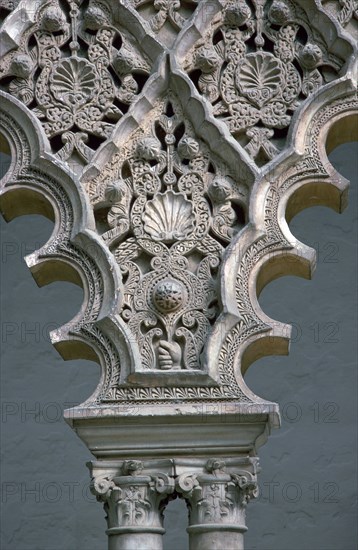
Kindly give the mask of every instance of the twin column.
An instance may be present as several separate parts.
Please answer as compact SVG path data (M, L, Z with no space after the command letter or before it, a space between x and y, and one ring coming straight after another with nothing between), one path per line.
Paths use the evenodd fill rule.
M248 459L249 469L241 469L237 463L231 470L222 459L209 459L204 466L196 466L191 472L186 468L176 468L173 464L173 470L185 470L181 473L153 471L140 461L124 461L120 469L120 475L105 474L102 466L96 473L96 465L92 470L92 490L98 500L103 502L107 516L109 544L109 550L162 550L163 521L163 513L168 502L178 496L185 499L189 509L189 550L240 550L244 548L243 535L246 530L245 519L246 506L250 499L257 495L257 478L256 473L257 459Z

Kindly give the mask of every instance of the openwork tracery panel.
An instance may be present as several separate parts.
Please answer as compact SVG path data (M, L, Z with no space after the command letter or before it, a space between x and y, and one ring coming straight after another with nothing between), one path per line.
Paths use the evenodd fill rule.
M31 3L19 3L5 21L2 32L4 53L0 68L5 100L4 132L21 164L4 182L4 214L20 188L36 189L36 197L46 193L58 214L54 238L28 261L36 275L56 259L75 265L88 289L88 304L76 320L52 334L55 343L66 356L66 348L76 349L76 342L86 343L99 357L105 373L93 399L111 401L134 399L238 399L245 402L255 400L239 374L257 346L261 354L268 336L281 353L290 328L271 323L257 305L256 291L272 277L266 260L290 254L300 256L296 272L305 274L313 260L313 252L295 245L280 214L281 205L310 178L321 179L320 202L333 204L345 186L326 169L316 133L327 108L332 119L352 110L354 89L350 77L354 41L339 23L352 27L355 11L344 4L337 19L314 2L247 0L166 2L127 0L119 3L70 0L61 3L51 0L37 3L38 9L31 9ZM50 182L43 165L44 154L57 176ZM23 153L35 139L39 152ZM325 193L328 183L336 186L337 193ZM64 184L61 172L71 179L70 187Z
M117 519L130 501L159 509L174 491L188 499L193 534L207 516L213 524L219 519L210 509L204 519L195 506L231 493L231 522L243 522L245 505L256 493L256 449L279 422L278 406L257 397L246 385L242 376L250 364L263 355L288 353L290 327L269 318L258 305L258 294L269 281L288 273L310 278L315 266L315 252L292 236L287 223L299 210L318 203L342 211L347 201L347 184L327 161L326 149L352 137L357 103L355 78L357 7L354 1L282 0L25 0L4 5L8 15L1 29L1 131L12 152L12 164L1 185L1 209L6 219L35 211L53 219L56 228L47 244L25 259L40 285L61 278L84 286L85 301L76 318L51 334L53 343L65 358L83 357L100 362L103 372L96 391L84 404L66 412L68 420L98 459L107 459L181 456L172 475L173 461L157 477L140 460L95 467L93 491L107 507L110 531L118 536ZM206 457L192 474L182 457ZM162 425L172 424L172 437L163 436ZM230 459L205 461L210 452ZM156 516L155 528L161 532L161 519ZM132 529L135 513L125 520ZM151 442L144 435L150 422Z
M339 78L339 73L345 62L345 51L328 46L321 31L313 27L310 20L312 11L307 12L298 4L276 0L268 2L258 0L254 2L228 2L217 20L213 20L203 37L190 52L184 65L202 95L212 104L214 116L226 123L231 133L259 165L273 159L285 145L292 116L306 98L314 94L325 84ZM333 25L328 20L326 25Z

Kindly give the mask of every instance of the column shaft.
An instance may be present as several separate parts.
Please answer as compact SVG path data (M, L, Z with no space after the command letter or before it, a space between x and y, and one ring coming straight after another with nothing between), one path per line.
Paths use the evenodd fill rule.
M225 528L223 525L217 525L209 528L197 529L188 528L189 538L189 550L244 550L244 538L243 533L237 530Z
M165 530L163 529L161 533L145 532L147 531L139 532L137 530L124 533L122 532L117 534L111 533L112 534L106 533L109 535L108 542L108 550L163 550L163 545L162 536Z

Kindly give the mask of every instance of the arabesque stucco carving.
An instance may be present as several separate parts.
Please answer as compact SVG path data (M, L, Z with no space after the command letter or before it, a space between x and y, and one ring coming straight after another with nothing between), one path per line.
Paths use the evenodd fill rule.
M227 456L240 452L255 454L257 446L265 441L269 427L279 424L278 406L255 395L246 385L242 376L250 364L263 355L287 353L291 328L268 317L260 308L257 295L268 282L287 273L310 278L315 266L315 252L292 236L287 222L301 209L318 203L341 211L347 202L347 183L328 162L326 150L352 137L357 110L355 29L357 8L354 2L321 3L317 0L219 0L205 1L125 0L116 2L39 0L16 3L1 28L2 56L0 66L2 133L11 150L12 164L1 185L1 207L6 220L27 213L38 212L54 220L54 231L48 243L25 259L39 285L60 279L71 280L85 289L83 308L72 321L52 333L51 339L64 358L84 357L101 363L102 375L95 393L82 405L67 412L67 418L99 460L112 457L140 458L148 418L175 423L176 440L167 445L155 424L148 453L163 457L174 456L176 448L193 457L196 453ZM210 430L192 447L188 443L187 427L192 423L192 442L197 440L203 408L210 407L208 427L224 415L231 419L214 444ZM150 476L134 491L130 482L126 491L142 505L146 515L156 498L155 479ZM242 505L242 478L220 472L216 492L231 490L234 503ZM205 496L212 473L203 467L194 492L185 488L185 478L178 481L181 494L195 504L199 489ZM95 489L100 498L124 502L116 483L108 480L108 488ZM132 446L120 438L135 415ZM250 434L241 426L254 415ZM113 444L115 420L122 419ZM239 443L230 440L235 425Z

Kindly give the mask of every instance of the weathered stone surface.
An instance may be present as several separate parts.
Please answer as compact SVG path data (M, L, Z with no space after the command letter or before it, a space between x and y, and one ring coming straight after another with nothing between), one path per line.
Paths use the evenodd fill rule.
M248 508L245 548L251 549L286 550L300 528L300 547L335 550L340 546L353 550L356 538L355 492L351 482L357 475L355 455L356 427L356 350L354 345L356 330L356 304L352 292L356 283L357 219L356 148L351 144L339 147L330 157L336 169L352 181L348 206L343 216L321 207L304 210L289 224L293 233L318 251L317 271L312 281L289 277L280 279L267 286L260 297L261 307L272 317L293 323L294 328L289 357L265 357L247 370L246 382L258 394L280 404L283 425L260 450L261 472L259 476L260 495ZM74 361L64 364L50 344L48 332L73 317L81 305L83 296L80 288L61 282L41 288L36 287L22 258L40 246L51 235L52 223L41 216L23 216L8 224L0 219L2 256L1 275L1 315L2 327L1 376L2 421L1 426L2 467L0 472L3 492L1 545L8 550L45 548L55 550L60 539L64 550L72 550L85 545L90 550L105 546L105 523L100 509L89 489L88 471L82 466L89 458L87 449L62 422L62 410L86 399L97 385L99 373L94 362ZM183 500L175 499L165 509L164 549L187 550L187 510ZM37 482L39 496L26 490L36 489Z
M53 343L65 358L89 358L99 361L103 373L95 393L82 405L68 410L64 416L98 459L186 456L253 456L279 421L278 405L255 396L242 379L249 365L263 355L287 353L291 326L271 320L258 305L258 296L267 283L285 274L310 277L316 262L315 251L296 240L286 224L297 212L311 205L325 205L340 211L346 206L347 184L326 160L326 150L351 137L357 110L352 14L336 17L315 2L216 1L210 18L204 16L207 3L121 2L116 10L107 2L84 4L70 0L67 5L41 1L34 17L30 4L21 1L2 28L4 51L2 62L2 132L15 159L2 183L1 208L7 220L25 213L41 213L56 222L48 243L25 259L40 286L61 278L84 287L84 304L73 320L50 334ZM170 440L162 430L165 424L173 428ZM203 419L202 406L211 408ZM152 438L147 444L149 424Z

